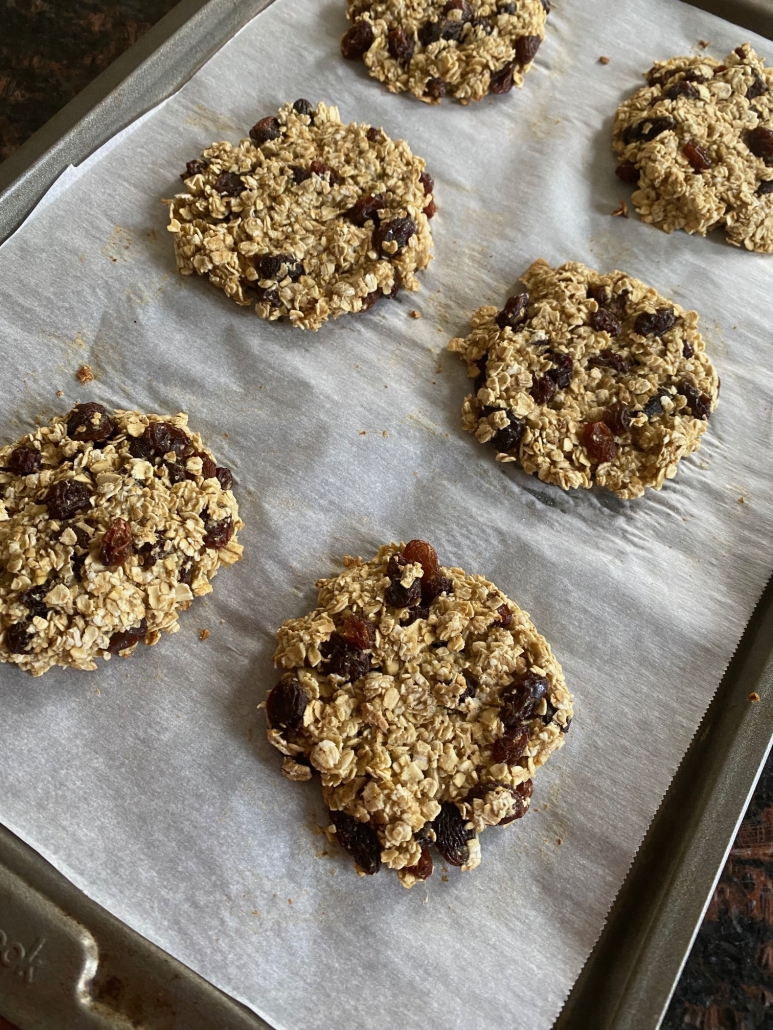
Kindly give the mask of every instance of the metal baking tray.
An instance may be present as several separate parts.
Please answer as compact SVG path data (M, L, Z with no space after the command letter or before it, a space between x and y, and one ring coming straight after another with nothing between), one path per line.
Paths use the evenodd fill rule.
M555 1030L655 1030L660 1024L773 739L773 583L771 579L751 619L735 655L645 838L594 950L564 1006ZM26 1030L271 1030L269 1025L91 901L32 849L0 825L0 1013ZM0 242L11 234L68 164L77 164L133 120L180 87L239 28L274 0L184 0L0 166ZM773 0L690 0L695 5L773 40Z

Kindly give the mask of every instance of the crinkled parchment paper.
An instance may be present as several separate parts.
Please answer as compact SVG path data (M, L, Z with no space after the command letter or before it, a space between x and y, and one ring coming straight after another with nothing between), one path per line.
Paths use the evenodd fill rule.
M90 674L54 672L34 681L8 666L0 667L0 818L101 904L212 981L286 1030L549 1027L600 930L605 914L768 578L773 521L771 258L735 250L721 239L666 235L637 221L610 216L629 190L614 178L609 131L614 110L652 61L691 51L703 37L719 58L750 35L676 2L555 3L547 38L523 91L466 108L393 96L337 52L345 21L340 0L276 0L164 106L75 180L0 251L3 440L16 439L32 421L88 399L159 412L185 411L238 481L246 559L217 577L214 592L184 615L180 634ZM471 875L442 871L409 893L387 874L363 880L315 828L325 822L317 787L283 780L256 707L275 680L270 660L276 626L314 606L314 579L332 573L345 553L371 556L382 541L428 537L445 562L487 575L527 610L554 647L577 702L567 746L538 774L532 811L519 824L483 835L483 865ZM624 269L701 314L701 327L722 379L722 398L701 450L661 492L627 504L597 491L565 494L500 464L460 428L460 405L468 385L463 364L443 349L480 303L501 303L521 272L537 257ZM160 199L178 189L183 165L213 139L238 139L256 119L299 97L339 103L343 118L381 125L425 156L437 182L436 257L419 292L307 334L262 322L202 281L178 276ZM89 362L97 380L81 388L74 371ZM770 61L773 45L752 41Z

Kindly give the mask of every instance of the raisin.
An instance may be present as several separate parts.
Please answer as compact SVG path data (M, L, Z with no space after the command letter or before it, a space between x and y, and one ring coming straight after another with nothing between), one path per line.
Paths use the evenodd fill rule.
M300 98L293 103L293 108L296 113L307 116L313 119L314 110L314 106L308 99Z
M516 4L512 2L506 2L498 4L498 12L500 13L514 15L516 14Z
M287 278L294 282L303 275L305 271L301 262L291 255L282 253L278 254L268 254L262 255L256 260L255 267L261 280L271 280L280 282Z
M692 99L700 98L700 93L693 83L683 80L672 85L665 93L665 97L674 101L679 98Z
M234 524L231 516L227 516L226 518L218 521L211 521L205 517L205 533L203 537L203 543L206 547L213 548L220 548L225 546L230 540L234 532Z
M610 310L604 308L600 308L591 315L591 326L595 332L606 332L612 337L618 337L623 329L620 322L617 318Z
M586 288L586 298L595 300L599 307L605 307L609 305L611 300L611 293L608 287L603 284L592 284Z
M340 634L334 633L329 640L323 643L319 649L326 660L325 667L325 675L337 675L346 680L354 682L368 673L371 666L371 655L359 647L350 645Z
M701 420L708 420L711 412L711 401L707 394L701 394L693 384L688 381L681 381L677 386L677 392L686 397L688 409L694 417Z
M443 8L443 13L446 17L453 11L461 11L461 21L466 22L471 20L472 16L472 9L468 0L448 0Z
M291 165L290 170L292 173L293 179L296 184L300 184L311 178L311 172L300 166L296 165Z
M490 35L494 30L494 25L488 17L482 16L471 18L470 24L473 29L479 29L486 35Z
M514 82L513 83L514 63L508 63L497 71L491 74L489 89L492 94L503 95L508 93L512 90Z
M190 437L180 428L171 423L165 422L151 422L146 428L143 435L155 456L162 457L171 452L178 456L188 456L193 452Z
M407 626L410 625L419 619L429 619L430 607L423 605L415 605L407 610L405 618L401 620L402 624Z
M467 841L475 836L474 831L465 829L464 820L457 806L452 802L444 802L441 806L441 811L431 825L436 837L435 845L442 856L450 865L461 866L468 860L469 852Z
M508 788L513 799L513 811L511 815L504 818L499 822L498 826L504 826L509 824L514 821L523 817L526 811L526 806L522 797L516 792L516 788Z
M745 95L748 100L754 99L762 95L768 91L768 87L755 70L753 73L753 80L751 84L748 88Z
M351 646L363 650L372 649L375 641L375 627L368 619L356 616L351 616L345 620L341 631L341 635L345 642Z
M467 684L466 688L459 696L457 700L457 704L460 705L466 700L475 698L477 694L478 685L470 673L464 671L463 675Z
M688 341L684 341L682 351L684 358L688 359L692 358L694 354L694 350L692 346Z
M712 166L712 159L706 148L700 144L690 141L683 146L683 152L694 171L699 172L707 169Z
M266 714L271 727L294 730L301 726L308 699L306 692L297 679L291 679L280 681L269 693L266 702Z
M641 123L627 126L626 127L623 132L623 143L627 146L642 139Z
M377 142L381 142L383 139L382 129L375 127L369 127L366 134L366 137L368 141L373 143Z
M374 37L372 26L367 21L361 20L356 22L344 35L341 42L341 51L344 58L352 60L360 58L369 50L373 43Z
M513 329L526 318L529 299L528 293L524 292L512 296L508 298L503 309L497 315L495 320L498 327L503 330L508 327Z
M412 36L403 29L398 27L390 31L387 36L387 44L390 55L396 60L407 65L410 61L413 55L415 47L415 42Z
M196 452L194 456L200 458L202 463L202 468L201 475L204 480L210 479L216 477L216 467L214 461L205 452ZM195 479L196 477L189 473L189 478Z
M574 366L572 357L568 354L564 352L550 352L550 356L554 366L546 373L556 384L559 389L566 389L569 385L571 381Z
M517 38L515 42L515 51L518 63L523 67L534 59L542 41L540 36L534 35L525 35Z
M180 174L180 178L184 180L198 174L202 174L209 166L209 162L204 159L195 159L186 163L186 168L185 172Z
M427 21L418 29L418 38L420 43L423 47L427 47L440 40L443 29L445 23L438 21Z
M453 593L453 583L450 578L438 573L422 580L421 590L422 592L422 601L424 605L430 604L443 593L450 595Z
M610 349L604 349L597 354L592 356L588 362L588 368L608 366L620 374L629 374L631 366L630 361L622 355L615 352Z
M243 278L241 281L244 287L255 293L258 303L266 303L273 307L278 307L280 304L280 299L277 291L274 287L264 288L258 285L257 281L252 281Z
M551 10L551 0L541 0L541 3L547 15Z
M769 166L773 165L773 130L761 126L757 126L748 133L747 140L747 146L754 155L760 158Z
M40 452L33 448L25 446L21 446L14 449L11 453L8 461L7 470L15 475L22 476L26 476L35 473L40 469L42 461L42 456Z
M610 405L606 410L603 417L603 421L615 436L621 436L628 432L630 428L631 416L631 410L628 405L621 401L617 401Z
M232 489L233 485L233 476L229 468L223 467L216 467L215 471L215 475L219 482L222 490L227 491Z
M440 38L447 41L459 41L462 35L464 28L464 22L457 20L447 20L442 23L441 33Z
M222 195L234 197L238 197L246 187L238 174L233 172L227 171L220 174L215 180L213 184L214 189Z
M394 582L402 577L404 569L409 564L401 552L395 552L390 557L387 566L387 575L392 582Z
M427 219L432 219L437 212L437 207L434 200L430 200L427 205L423 209L423 213Z
M553 397L556 391L556 385L553 379L546 375L544 376L533 376L530 391L531 396L537 404L543 405L548 404Z
M432 875L433 869L433 861L431 853L427 848L422 848L419 860L415 865L406 869L406 872L411 873L416 879L424 881Z
M276 139L280 136L280 124L278 120L275 116L268 116L258 121L249 131L250 138L259 146L268 141ZM239 192L245 188L242 183ZM215 188L219 189L216 182ZM230 175L234 173L224 173Z
M335 171L327 164L321 160L315 159L310 164L309 169L312 174L324 178L326 177L331 186L340 181Z
M615 175L623 182L630 185L634 185L638 184L640 173L638 168L631 161L624 161L615 168Z
M530 670L514 678L502 694L501 699L500 717L506 729L513 729L532 717L534 709L540 700L547 693L548 685L547 679Z
M115 654L135 646L147 633L147 624L144 618L137 627L127 631L118 631L111 636L107 649L110 653Z
M673 310L666 308L658 308L655 313L644 312L638 315L634 323L634 332L642 336L652 336L661 337L676 324L677 318Z
M446 95L446 83L441 77L429 77L425 86L425 94L433 99L440 99Z
M429 848L433 842L432 831L432 823L428 822L420 829L416 831L413 836L415 841L423 848Z
M114 519L109 527L103 535L100 551L100 560L103 565L110 567L122 565L131 555L133 551L132 531L128 522L119 517Z
M97 403L92 402L77 405L68 416L67 423L67 432L71 439L81 441L103 442L112 436L115 431L115 425L109 416L105 407Z
M44 599L50 588L44 583L29 589L20 596L19 600L30 612L32 616L45 617L49 610L44 601Z
M659 395L655 395L642 409L647 418L649 419L663 413L663 407Z
M583 432L583 441L591 460L599 464L610 462L614 460L617 453L617 449L612 432L604 422L590 422L585 425Z
M130 437L128 446L131 456L136 459L147 460L151 460L154 456L153 448L144 432L140 437Z
M533 794L533 782L530 778L518 784L514 789L525 801L531 798Z
M650 128L642 131L642 138L646 141L650 141L655 138L663 132L673 130L677 124L673 118L667 116L647 120L650 124Z
M89 508L92 494L89 486L84 482L73 479L66 479L58 482L51 487L43 502L48 508L49 517L60 521L71 518L76 514Z
M157 541L156 543L146 542L139 547L138 552L143 567L153 567L163 555L163 546Z
M396 608L412 607L418 604L421 597L421 579L416 579L409 588L403 587L399 580L391 583L384 593L384 601L388 606Z
M355 225L362 228L368 221L372 221L375 225L379 223L378 212L387 207L382 196L368 194L357 200L353 206L343 213L343 217L350 221Z
M422 567L424 579L434 576L438 571L439 565L436 550L427 542L419 539L415 539L408 542L403 550L403 556L408 564L420 563Z
M369 876L379 872L381 865L381 846L375 831L370 824L359 822L346 812L340 811L330 811L330 818L336 829L336 837L339 843L354 859L358 867Z
M492 762L513 765L521 758L529 743L529 730L525 727L507 732L493 743L491 755Z
M5 634L5 644L8 650L12 654L23 654L30 651L32 640L27 631L28 623L23 623L15 623L7 627Z
M188 559L180 566L178 573L178 581L189 586L191 585L193 576L193 564L192 560Z
M513 616L513 612L511 610L506 604L502 604L497 610L500 618L500 625L505 628L511 624Z
M699 84L703 84L707 81L706 77L700 73L694 70L690 70L684 74L684 82L691 82Z
M184 467L176 462L164 462L164 467L166 470L171 486L184 481L188 478Z
M380 224L373 234L373 245L376 250L383 250L385 243L396 243L396 250L391 252L390 256L405 247L408 242L417 232L416 225L409 216L395 218L389 222Z
M507 416L509 420L509 425L498 430L491 441L496 450L501 453L508 452L512 450L516 450L519 446L525 430L525 423L518 417L508 412Z
M421 173L419 181L424 191L425 195L429 195L433 193L434 189L434 180L431 174L426 170Z
M759 185L756 191L756 195L761 196L767 195L773 192L773 179L768 180L762 180Z

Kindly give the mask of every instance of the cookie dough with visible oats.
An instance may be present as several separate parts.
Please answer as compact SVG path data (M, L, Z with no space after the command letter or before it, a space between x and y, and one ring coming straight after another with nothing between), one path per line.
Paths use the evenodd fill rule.
M354 23L342 39L342 54L349 59L363 58L369 73L394 93L408 91L426 103L436 104L449 95L464 104L479 100L489 93L503 94L520 87L543 39L551 0L408 0L349 0L348 18Z
M426 541L416 540L382 547L372 561L346 557L342 574L318 581L318 607L306 616L281 625L274 661L284 673L267 698L268 740L285 755L281 771L292 780L309 780L316 771L321 775L323 797L330 810L329 831L352 856L360 874L374 874L383 865L395 870L406 888L433 873L432 844L447 863L470 871L480 863L479 835L486 827L507 824L523 816L530 804L533 774L563 742L572 717L572 701L559 664L526 613L484 577L440 566L434 549Z
M668 233L678 229L703 235L722 226L730 243L758 252L773 253L773 68L767 68L748 43L729 54L722 64L704 54L676 58L656 63L645 75L648 85L640 89L618 109L613 128L613 148L622 161L615 172L622 181L636 186L632 201L643 221L654 224Z
M475 388L463 404L463 426L483 444L492 444L500 462L519 462L526 472L566 489L599 485L628 500L642 495L647 487L658 489L676 474L679 459L696 451L718 399L719 381L697 329L698 315L659 295L654 289L618 270L602 275L579 263L567 263L554 270L541 258L521 278L526 290L509 297L503 310L488 306L480 308L471 319L473 330L469 337L453 339L448 348L465 358Z
M169 230L173 234L178 268L183 275L202 274L240 305L253 306L258 316L272 321L286 316L295 327L317 330L328 318L366 310L383 296L394 297L399 289L419 290L415 272L428 266L431 259L430 219L435 213L434 184L422 158L413 155L406 141L392 140L380 129L357 123L342 124L336 107L299 100L257 123L236 147L228 142L213 143L199 159L189 162L182 176L187 191L171 200Z
M232 491L232 472L216 465L213 455L187 427L187 415L163 416L118 410L110 414L103 405L86 402L0 450L0 658L38 677L56 665L94 671L96 658L130 654L141 639L155 645L163 632L177 632L179 611L189 608L193 598L212 591L210 581L221 565L231 565L242 556L235 532L243 527Z

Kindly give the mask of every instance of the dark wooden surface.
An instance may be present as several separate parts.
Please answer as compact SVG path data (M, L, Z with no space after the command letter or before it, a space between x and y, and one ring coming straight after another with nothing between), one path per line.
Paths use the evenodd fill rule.
M760 782L664 1022L664 1030L692 1027L703 1030L773 1030L773 763L771 759ZM5 158L174 5L177 0L119 0L110 4L96 0L0 0L0 161ZM0 1030L10 1027L0 1016Z

